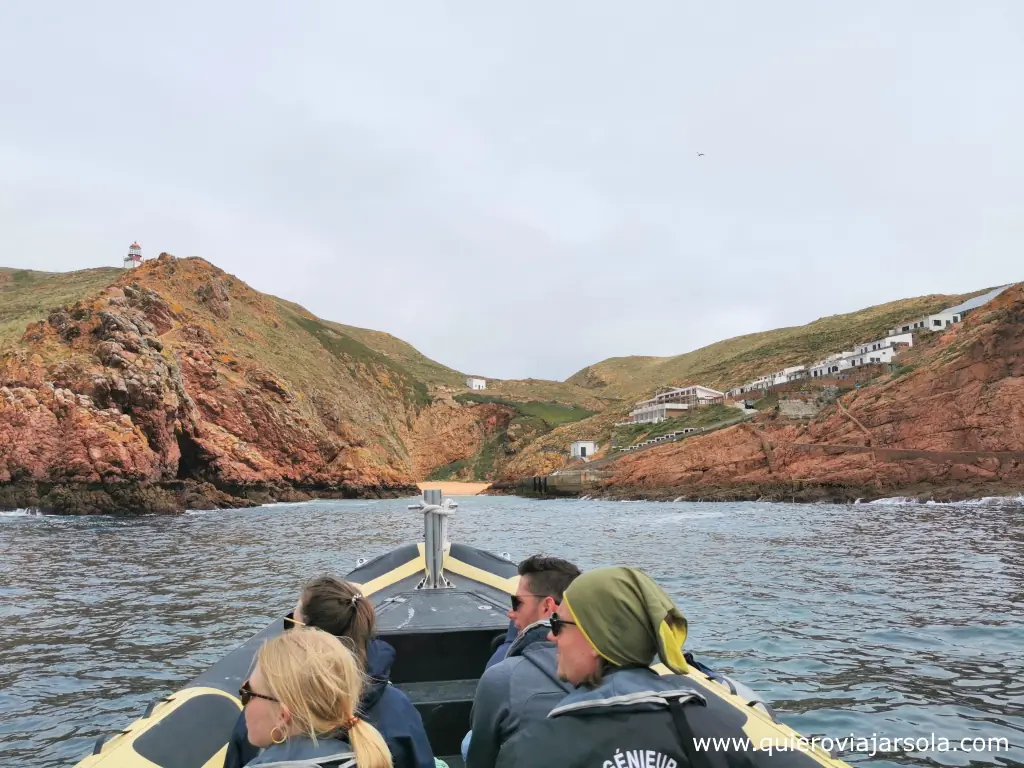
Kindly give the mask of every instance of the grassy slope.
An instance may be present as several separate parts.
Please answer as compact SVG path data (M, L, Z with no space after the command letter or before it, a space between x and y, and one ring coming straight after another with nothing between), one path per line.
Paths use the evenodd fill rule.
M593 411L598 411L615 402L615 398L609 398L602 392L596 392L572 383L533 379L523 380L488 380L486 394L500 397L515 402L542 402L557 403L574 408L580 408Z
M65 273L53 273L0 267L0 351L20 339L29 324L45 318L51 309L86 298L114 282L123 274L124 270L116 267L105 267Z
M441 385L457 389L466 389L466 374L450 368L427 357L410 344L390 334L331 321L319 321L336 332L357 341L394 362L421 381L433 385ZM609 402L605 395L569 383L539 379L507 380L487 378L487 395L515 402L557 403L571 407L595 411L603 409ZM277 298L280 304L297 314L310 315L301 305Z
M555 402L544 402L536 401L518 402L509 400L497 395L479 392L467 392L454 396L457 401L465 403L492 403L509 406L516 409L522 415L536 417L545 422L549 428L553 428L592 416L594 412L589 410L565 405Z
M806 325L746 335L722 341L691 352L672 357L627 357L611 358L577 372L566 382L594 389L602 395L631 398L653 392L657 387L697 383L723 390L755 378L759 375L793 365L805 364L859 343L884 336L888 329L901 322L934 312L985 291L959 295L933 295L891 302L850 313L822 318Z
M443 384L451 386L463 386L465 381L464 375L425 356L408 343L387 333L316 318L318 322L335 333L353 340L383 356L422 382L430 384ZM296 303L274 297L274 301L294 315L313 317L308 311Z

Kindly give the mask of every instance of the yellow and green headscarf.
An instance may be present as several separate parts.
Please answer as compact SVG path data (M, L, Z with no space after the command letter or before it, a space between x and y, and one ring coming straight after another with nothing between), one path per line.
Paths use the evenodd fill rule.
M578 626L588 641L603 658L617 666L648 666L656 656L675 673L684 673L688 670L682 648L687 632L687 620L662 588L643 572L634 568L618 566L590 570L577 577L564 592L564 601Z

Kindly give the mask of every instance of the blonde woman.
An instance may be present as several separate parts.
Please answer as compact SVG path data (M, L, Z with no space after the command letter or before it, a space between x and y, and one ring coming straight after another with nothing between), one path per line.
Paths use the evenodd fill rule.
M435 768L435 759L420 715L406 694L390 683L390 670L396 655L392 646L376 636L376 614L372 602L362 595L358 585L330 575L321 575L307 582L300 595L293 613L284 619L284 627L287 631L304 626L316 627L337 637L355 654L366 677L357 711L360 716L376 728L384 738L391 753L394 768ZM248 741L244 715L240 716L229 743L223 768L243 768L258 754L258 749Z
M266 641L258 653L253 672L240 691L249 741L264 750L247 765L265 768L287 765L291 768L391 768L391 756L385 741L377 730L356 715L363 687L363 675L355 657L338 638L316 628L298 627Z

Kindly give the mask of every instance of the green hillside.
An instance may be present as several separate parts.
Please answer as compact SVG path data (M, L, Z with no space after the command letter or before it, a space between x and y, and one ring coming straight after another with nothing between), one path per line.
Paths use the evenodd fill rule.
M114 282L123 274L124 270L116 267L106 267L63 273L56 273L0 267L0 350L5 349L20 338L29 324L45 318L51 309L88 297Z
M982 293L988 289L960 295L931 295L886 303L850 313L822 318L803 326L784 328L741 336L715 343L697 350L672 357L626 357L610 358L583 369L567 379L567 383L590 389L603 396L638 397L652 392L659 387L699 384L723 390L784 367L808 363L859 343L884 336L889 329L903 321L932 313Z

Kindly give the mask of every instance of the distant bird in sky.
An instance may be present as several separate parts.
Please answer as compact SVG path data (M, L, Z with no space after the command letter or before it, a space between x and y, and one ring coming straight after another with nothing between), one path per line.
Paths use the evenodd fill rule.
M697 155L698 157L702 157L705 156L705 153L702 153L698 152Z

